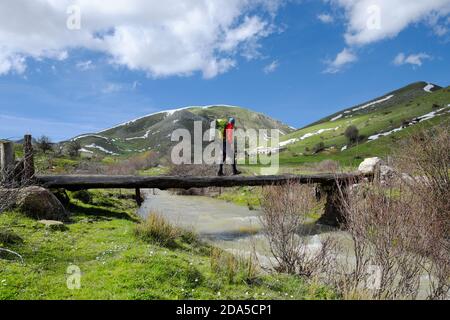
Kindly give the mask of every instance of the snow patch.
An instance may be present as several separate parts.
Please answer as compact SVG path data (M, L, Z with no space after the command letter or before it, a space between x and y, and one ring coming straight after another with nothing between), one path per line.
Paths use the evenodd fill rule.
M426 85L423 89L425 92L432 93L432 90L435 86L434 85L429 83L429 84Z
M404 129L409 126L428 120L440 115L437 113L439 113L445 109L447 109L445 107L415 118L410 122L410 124L405 127L402 127L396 128L390 131L373 135L368 138L369 141L373 141L379 139L380 137L387 136L393 133L398 132Z
M347 150L348 146L346 145L341 148L341 152Z
M338 126L334 128L320 129L318 131L304 134L304 135L299 138L295 138L284 141L279 143L279 147L283 147L306 139L316 135L319 135L325 132L330 131L336 131L341 127L339 126Z
M86 135L81 135L76 137L71 140L74 141L84 138L90 137L94 137L106 140L108 141L108 138L98 135L94 134L84 134Z
M335 117L330 120L332 122L337 120L343 117L343 114L341 114Z
M93 154L94 152L90 150L83 148L82 149L81 147L80 152L83 152Z
M126 138L125 140L128 141L140 139L144 139L148 138L151 132L151 130L148 130L143 136L137 137Z
M102 147L95 144L89 144L91 145L86 145L85 148L88 148L97 149L105 153L112 155L119 155Z
M290 139L279 143L279 146L282 147L286 146L290 144L292 144L298 141L298 139L294 138L295 139Z
M206 106L189 106L176 109L172 109L159 111L149 114L143 116L126 122L122 123L101 131L98 133L102 133L122 126L126 126L134 123L139 120L152 116L160 114L165 114L166 117L175 114L176 112L188 109L201 108L205 109L213 107L222 107L237 108L239 107L228 105L210 105Z
M400 127L384 133L380 133L375 135L370 136L368 139L369 141L373 141L379 139L380 137L387 136L393 133L401 131L403 128L404 127Z
M389 95L391 96L388 96L379 100L371 102L365 105L352 109L352 111L358 111L369 107L375 105L389 100L395 96L393 95Z
M434 118L434 117L438 115L436 114L444 110L445 108L445 107L437 110L424 115L416 118L417 120L418 118L419 122L427 120Z

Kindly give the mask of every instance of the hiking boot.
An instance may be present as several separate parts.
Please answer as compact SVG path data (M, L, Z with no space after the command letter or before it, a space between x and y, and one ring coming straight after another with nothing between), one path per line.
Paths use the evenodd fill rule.
M219 170L218 174L217 175L221 177L222 176L224 176L224 174L222 170Z
M242 172L238 170L234 170L233 173L233 175L240 175Z

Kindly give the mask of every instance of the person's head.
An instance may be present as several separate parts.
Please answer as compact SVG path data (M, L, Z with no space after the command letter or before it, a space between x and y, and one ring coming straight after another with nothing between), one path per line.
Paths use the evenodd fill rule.
M230 123L234 125L235 123L235 119L232 117L230 117L228 121Z

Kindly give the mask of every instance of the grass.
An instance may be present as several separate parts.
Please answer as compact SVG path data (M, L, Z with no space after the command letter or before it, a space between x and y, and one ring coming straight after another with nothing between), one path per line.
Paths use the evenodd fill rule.
M227 188L226 190L216 197L217 199L227 201L238 205L250 207L248 208L252 210L260 206L261 187L237 187L235 188Z
M287 150L280 154L280 163L284 166L297 166L312 163L316 163L328 159L338 161L342 166L351 167L357 167L364 158L375 156L383 157L389 153L394 142L408 134L415 131L424 126L434 125L449 118L448 113L439 117L434 118L391 135L371 142L364 142L350 147L341 153L341 148L349 143L344 136L345 129L350 125L358 126L359 133L367 138L371 135L382 132L386 132L401 126L404 120L410 120L414 118L436 110L433 105L444 107L448 105L450 88L446 88L430 94L417 97L412 100L394 104L386 108L381 108L370 113L364 112L354 115L350 118L342 118L334 122L326 121L317 123L285 136L282 140L287 140L300 137L308 133L316 132L321 129L326 129L339 127L338 130L327 131L288 146ZM321 141L325 144L325 151L315 154L310 151Z
M27 218L16 212L8 212L0 215L0 230L8 230L8 235L1 239L14 239L18 241L6 241L0 245L21 254L26 262L23 264L11 257L0 258L0 299L316 299L335 298L327 288L309 284L300 277L272 274L257 274L251 277L253 281L242 281L242 276L234 276L232 282L228 273L214 269L211 254L212 248L208 245L182 237L176 239L181 245L172 248L168 248L151 241L147 241L135 236L136 225L139 221L135 214L134 201L118 191L97 191L92 193L91 205L72 199L70 210L73 214L71 222L66 231L50 231L31 219ZM66 283L68 277L67 270L70 265L77 265L81 271L81 288L77 290L68 290ZM243 274L237 266L235 274ZM114 192L115 198L110 197Z

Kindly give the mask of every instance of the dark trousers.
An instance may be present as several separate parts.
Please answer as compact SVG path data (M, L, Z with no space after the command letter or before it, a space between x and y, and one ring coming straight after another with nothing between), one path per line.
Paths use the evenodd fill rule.
M222 173L223 173L223 165L225 164L227 156L227 151L233 152L231 153L233 154L232 165L233 173L236 173L238 171L237 168L236 155L236 151L232 143L228 143L225 137L223 140L223 144L222 153L223 155L222 162L220 165L219 172Z

